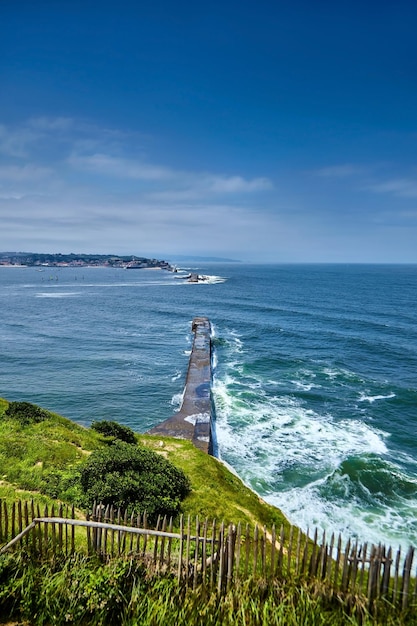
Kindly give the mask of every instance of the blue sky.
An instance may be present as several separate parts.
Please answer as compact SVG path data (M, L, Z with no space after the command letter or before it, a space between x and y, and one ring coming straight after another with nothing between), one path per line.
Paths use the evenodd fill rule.
M417 6L415 2L325 1L189 2L106 0L0 0L0 250L59 252L95 252L169 257L176 255L220 256L258 262L417 262Z

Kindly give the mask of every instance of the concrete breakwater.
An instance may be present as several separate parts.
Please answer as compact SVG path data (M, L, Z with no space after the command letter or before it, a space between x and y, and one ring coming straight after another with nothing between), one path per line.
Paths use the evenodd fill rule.
M192 323L192 329L194 336L192 351L190 357L182 403L180 410L171 417L149 431L149 434L169 436L191 440L196 447L210 454L215 454L212 398L211 393L211 324L207 317L195 317Z

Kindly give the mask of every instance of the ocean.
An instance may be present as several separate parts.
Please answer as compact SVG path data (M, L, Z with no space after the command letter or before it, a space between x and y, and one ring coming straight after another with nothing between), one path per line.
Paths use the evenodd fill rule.
M349 265L249 265L237 264L202 264L188 268L211 277L206 283L190 284L176 274L158 270L129 270L102 268L0 268L1 352L0 397L33 402L85 425L99 419L114 419L142 433L173 414L180 406L192 341L191 322L195 316L209 316L213 327L214 363L213 391L219 455L261 497L280 508L291 521L304 529L316 527L364 541L381 542L397 547L417 543L417 266Z

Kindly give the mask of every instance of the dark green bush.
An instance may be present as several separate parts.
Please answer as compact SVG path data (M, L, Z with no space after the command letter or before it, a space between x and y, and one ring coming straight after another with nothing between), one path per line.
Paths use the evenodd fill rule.
M10 402L8 407L4 413L4 417L15 420L24 426L34 423L38 423L43 421L49 419L49 415L47 411L37 406L27 402L21 402L18 401L14 402Z
M163 457L152 451L143 447L134 446L116 440L112 446L100 449L93 452L81 470L81 484L85 494L85 506L91 506L94 501L112 505L126 509L134 509L142 512L146 511L150 520L154 521L158 515L174 516L179 512L181 501L190 491L190 483L184 473Z
M91 424L91 428L103 435L115 438L130 444L135 444L136 442L135 436L133 430L114 421L102 420L104 421L95 421Z

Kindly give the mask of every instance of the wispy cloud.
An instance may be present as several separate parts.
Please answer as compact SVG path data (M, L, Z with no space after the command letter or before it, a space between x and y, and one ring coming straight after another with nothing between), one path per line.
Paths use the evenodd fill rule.
M349 164L345 164L341 165L335 165L321 168L315 171L315 174L320 177L329 178L345 178L353 176L364 173L364 168L358 167L357 165Z
M68 163L75 168L87 170L107 176L119 178L127 178L141 180L161 181L171 179L175 176L174 171L165 167L143 163L132 159L116 157L108 154L95 154L83 156L78 154L72 154L68 159Z
M39 117L12 128L2 125L0 135L0 213L2 217L1 239L8 243L19 232L19 241L32 240L38 247L47 243L55 249L55 243L73 238L73 249L80 249L84 242L90 242L89 249L115 250L147 253L153 250L198 250L202 231L213 240L209 247L237 250L249 248L256 232L265 237L270 226L259 220L260 206L256 198L274 187L268 177L250 177L238 173L231 175L220 172L185 170L175 166L162 164L146 153L144 141L138 141L138 135L105 129L69 118Z
M51 175L53 170L51 168L39 166L31 164L24 165L0 165L0 181L12 182L33 181L37 181L45 178Z
M167 254L216 254L256 260L341 260L341 251L347 250L345 258L356 258L357 242L381 239L379 258L385 259L389 234L403 227L407 233L403 259L415 258L415 206L410 206L417 195L417 182L413 172L393 173L388 165L357 166L352 163L329 165L310 172L293 171L277 187L268 176L253 175L250 170L238 171L205 170L190 166L182 168L177 160L156 149L160 142L136 132L100 127L87 121L68 118L37 117L15 126L0 126L0 249L21 249L79 251L150 254L163 251Z
M26 158L30 155L30 146L39 139L40 135L37 131L26 126L20 127L16 129L12 129L8 128L4 125L0 125L0 154L6 155L7 157Z
M39 132L65 132L71 130L74 126L74 119L67 117L50 117L44 116L42 117L32 118L27 121L27 126L34 129Z
M148 163L134 159L116 157L109 154L96 154L87 155L72 154L67 161L70 165L81 170L86 170L107 176L145 181L157 181L163 183L174 183L175 188L169 190L163 189L152 197L161 199L170 197L183 198L195 197L202 193L225 194L237 194L257 192L272 189L272 182L266 178L246 179L240 175L229 176L177 170L160 165Z
M216 193L252 193L252 192L269 190L273 188L272 182L267 178L262 178L246 179L240 176L221 177L219 176L208 176L206 180L207 184L207 190Z
M369 190L381 194L390 194L398 197L411 198L417 198L417 178L397 178L369 185Z

